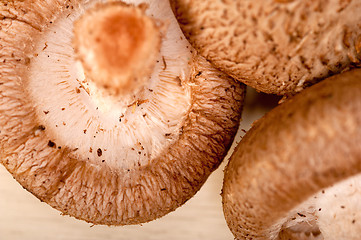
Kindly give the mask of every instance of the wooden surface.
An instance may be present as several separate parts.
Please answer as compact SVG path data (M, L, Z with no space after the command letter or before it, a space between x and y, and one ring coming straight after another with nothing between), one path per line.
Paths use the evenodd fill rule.
M223 170L228 159L227 157L222 165L212 174L206 183L198 193L184 205L175 211L160 219L142 225L118 227L94 226L67 216L63 216L56 210L41 202L21 187L4 168L0 165L0 240L71 240L141 240L161 240L165 239L178 240L188 239L193 240L232 240L233 236L227 226L223 216L220 192L222 187L223 175ZM243 133L242 129L248 130L252 122L260 117L277 103L278 98L262 94L258 94L249 88L242 120L235 142L239 142Z

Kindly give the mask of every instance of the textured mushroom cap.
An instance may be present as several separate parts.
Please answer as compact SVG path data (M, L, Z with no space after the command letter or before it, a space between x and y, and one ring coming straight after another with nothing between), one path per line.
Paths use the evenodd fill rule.
M88 81L79 62L77 62L72 44L72 26L82 13L99 1L39 0L0 2L0 94L0 161L21 185L40 199L66 214L97 224L134 224L152 220L176 209L196 193L212 171L216 169L226 154L238 127L244 92L244 87L213 68L205 59L197 56L182 35L167 1L163 0L154 2L146 1L149 5L147 13L155 15L168 24L158 58L148 84L136 95L127 95L119 99L99 93L97 88Z
M340 1L336 0L293 0L289 1L259 0L250 1L238 0L214 0L210 1L196 0L171 0L175 13L183 31L194 47L217 67L233 77L256 89L267 93L284 94L297 92L316 81L361 64L361 1L357 0Z
M297 206L322 189L361 172L361 134L360 130L361 120L361 68L331 77L307 89L275 108L255 123L236 149L226 169L223 190L223 201L224 213L229 227L237 239L276 239L284 219L293 214Z

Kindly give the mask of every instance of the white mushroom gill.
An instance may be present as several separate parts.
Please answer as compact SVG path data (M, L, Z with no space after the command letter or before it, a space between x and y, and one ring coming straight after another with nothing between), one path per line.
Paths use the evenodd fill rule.
M74 154L93 162L105 161L110 166L128 169L135 165L145 165L176 140L185 116L190 106L190 92L187 80L190 73L192 57L191 49L181 32L166 1L146 1L149 6L146 14L157 16L158 21L165 25L160 52L152 74L149 81L145 87L135 94L130 94L119 96L113 96L105 94L92 81L88 81L84 74L82 65L76 58L72 43L74 36L73 26L75 21L89 8L102 1L85 1L85 4L73 5L74 9L62 11L49 26L48 30L41 35L35 48L36 56L31 60L28 81L30 94L35 104L37 113L41 118L48 130L54 134L54 139L49 139L58 146L67 146L75 150ZM134 4L138 4L145 1L128 1Z
M305 239L350 240L355 240L360 238L361 224L361 204L360 200L361 196L361 175L359 174L320 191L316 194L290 212L288 216L283 219L274 227L275 231L274 235L272 239L286 239L291 236Z

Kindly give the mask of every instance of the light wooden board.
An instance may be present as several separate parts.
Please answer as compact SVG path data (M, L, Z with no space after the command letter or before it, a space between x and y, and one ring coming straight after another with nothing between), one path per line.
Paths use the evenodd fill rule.
M206 183L198 193L182 207L162 218L142 225L118 227L94 226L67 216L63 216L56 210L41 202L21 187L4 168L0 165L0 240L122 240L161 240L165 239L178 240L190 239L195 240L232 240L233 236L227 226L223 216L220 192L222 187L223 175L223 170L228 159L229 155L224 162L210 177ZM235 142L239 141L244 132L240 129L249 129L253 121L261 117L267 111L276 105L277 98L259 94L249 88L242 120Z

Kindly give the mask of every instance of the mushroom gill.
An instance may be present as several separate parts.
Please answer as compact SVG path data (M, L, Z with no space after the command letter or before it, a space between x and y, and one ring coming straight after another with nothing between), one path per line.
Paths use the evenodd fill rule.
M236 239L336 239L354 240L359 239L361 228L360 204L361 190L360 186L361 166L361 134L360 130L361 120L361 69L356 69L329 78L307 89L273 109L254 124L250 131L246 134L233 154L226 169L223 190L223 201L224 213L228 224Z
M244 94L244 87L210 66L206 60L196 54L182 34L166 0L152 1L134 1L68 0L40 0L18 1L0 1L0 126L0 161L21 185L41 200L64 213L95 224L122 225L150 221L176 209L196 193L212 171L216 169L226 154L237 130Z
M361 196L361 173L353 176L321 190L293 209L289 212L288 216L282 219L274 226L275 232L279 232L278 239L306 239L347 240L356 240L360 238L361 226L361 206L360 202Z
M171 0L174 11L183 31L194 47L205 57L220 69L236 79L260 91L282 95L289 94L294 94L322 79L361 65L361 1L357 0L257 0L250 1L242 0Z

